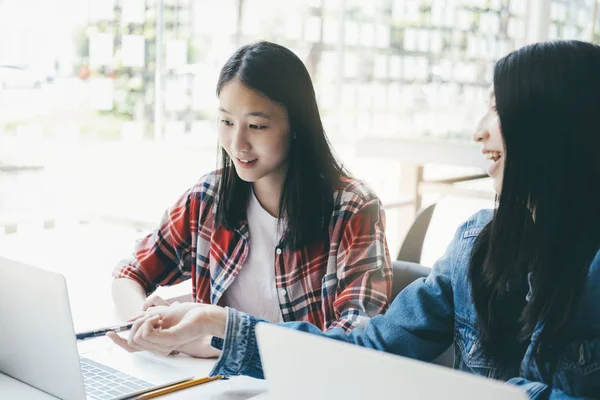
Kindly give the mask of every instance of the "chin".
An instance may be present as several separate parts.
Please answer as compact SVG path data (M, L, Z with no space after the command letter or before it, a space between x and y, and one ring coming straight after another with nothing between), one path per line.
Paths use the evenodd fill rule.
M246 182L251 183L255 182L256 180L254 177L247 174L241 173L240 175L240 173L236 171L238 176L241 180Z
M257 173L253 171L240 170L236 168L236 173L239 178L244 181L249 183L253 183L257 181L259 178Z

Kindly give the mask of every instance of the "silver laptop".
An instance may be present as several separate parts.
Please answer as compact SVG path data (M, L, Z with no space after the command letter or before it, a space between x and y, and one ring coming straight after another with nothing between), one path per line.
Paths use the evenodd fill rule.
M38 389L64 400L101 399L122 399L189 379L183 371L140 353L130 354L119 348L112 346L88 353L82 358L79 354L72 320L65 278L61 275L0 257L0 372L10 376Z
M334 398L349 400L380 399L400 399L413 400L417 399L478 400L527 400L528 396L518 388L504 383L444 367L390 354L268 324L262 323L257 325L256 332L263 368L268 385L268 399L304 400L328 400Z

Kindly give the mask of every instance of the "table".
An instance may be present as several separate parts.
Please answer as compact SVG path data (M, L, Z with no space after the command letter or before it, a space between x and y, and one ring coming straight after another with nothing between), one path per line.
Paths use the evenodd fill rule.
M162 396L158 399L173 400L171 399L184 400L197 400L201 399L220 400L267 399L266 382L246 377L235 377L225 381L218 381L212 382ZM34 388L3 374L0 374L0 398L7 399L48 400L56 400L55 397ZM203 365L208 372L213 362L209 360L199 360L199 362L193 363L195 368Z
M7 235L0 239L0 255L63 274L67 281L72 312L76 331L81 331L122 323L112 303L110 291L111 274L110 269L118 258L110 251L90 252L101 243L105 250L122 243L126 249L134 242L129 240L127 231L116 231L111 234L103 234L95 231L93 227L85 226L65 237L56 231L41 231L38 236L27 236L27 242L21 243L17 236ZM188 399L237 400L248 399L266 392L266 381L245 377L234 377L228 380L211 382L161 397L165 399ZM56 398L0 373L0 399L50 400ZM187 371L194 376L203 376L208 374L214 364L214 359L205 360L179 355L169 357L165 361ZM108 338L97 338L84 341L78 345L81 353L112 344ZM172 297L190 290L188 281L178 288L163 291L164 297ZM150 357L162 359L158 354Z
M422 196L426 192L449 195L457 195L487 199L493 199L493 193L474 190L466 190L457 187L457 183L466 182L488 177L485 171L490 163L481 153L480 144L463 140L447 140L428 138L389 137L364 137L356 141L355 148L356 154L361 157L382 158L389 158L401 162L400 181L400 191L405 198L384 203L385 209L400 208L404 211L399 215L401 231L406 231L410 225L406 221L412 221L422 206ZM466 167L474 168L475 173L438 180L424 180L424 168L426 164L431 164Z
M402 193L409 195L415 212L421 208L421 198L423 191L436 186L439 191L443 186L475 179L479 179L487 176L484 172L491 163L481 155L480 145L474 142L458 140L445 140L429 138L383 137L366 137L356 141L356 154L364 157L383 158L391 158L397 160L401 163L401 179ZM425 181L423 175L423 167L427 164L433 164L476 168L479 172L475 174L436 181Z

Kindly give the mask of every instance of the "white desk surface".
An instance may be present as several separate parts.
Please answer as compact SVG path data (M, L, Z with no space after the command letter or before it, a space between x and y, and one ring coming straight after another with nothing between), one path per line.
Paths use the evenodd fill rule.
M66 237L56 236L56 232L41 232L40 237L34 239L36 251L31 251L31 236L26 243L20 243L17 237L13 238L6 236L0 239L2 250L0 255L63 274L67 280L75 330L80 331L122 323L113 306L110 293L110 285L112 278L110 274L111 266L115 264L114 253L98 251L98 241L111 241L103 231L100 238L93 227L84 227L80 233ZM159 399L188 399L235 400L248 399L266 392L266 381L245 377L234 377L227 380L211 382L161 397ZM50 400L54 397L0 373L0 399ZM201 377L208 375L216 359L203 360L179 355L168 357L165 361L189 372L190 375ZM79 343L80 352L86 352L112 344L108 338L96 338ZM178 291L165 293L165 295L181 293L182 289L187 290L184 283ZM133 241L129 241L121 236L121 240L130 248ZM152 355L156 358L163 358L158 355ZM89 256L94 255L93 261Z
M473 167L486 170L490 163L482 156L480 145L474 142L457 140L448 140L429 138L384 137L365 137L358 140L355 145L356 153L366 157L389 158L397 160L404 164L413 164L417 165L434 164Z
M265 395L266 385L264 381L257 380L245 377L236 377L225 381L217 381L211 382L163 396L159 397L159 399L197 400L201 399L220 400L242 400L254 398L266 399ZM0 399L56 400L56 398L3 374L0 374ZM205 363L203 364L209 366L213 363Z

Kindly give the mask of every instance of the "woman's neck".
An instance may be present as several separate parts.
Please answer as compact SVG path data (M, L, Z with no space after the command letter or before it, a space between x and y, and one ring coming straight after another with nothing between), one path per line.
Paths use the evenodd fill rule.
M273 174L264 177L253 183L253 188L254 194L262 207L265 210L274 217L279 218L279 208L282 190L283 186L284 174Z

